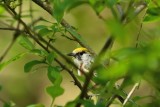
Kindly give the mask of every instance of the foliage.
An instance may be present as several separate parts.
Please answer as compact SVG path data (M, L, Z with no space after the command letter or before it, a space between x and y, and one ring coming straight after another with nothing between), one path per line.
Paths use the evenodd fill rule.
M37 57L39 59L33 59L25 63L24 68L24 73L29 73L34 70L44 66L47 71L47 76L51 85L46 88L46 92L51 96L52 102L50 107L54 106L53 104L56 98L62 95L65 91L62 85L63 75L63 70L67 72L73 79L74 83L80 90L80 95L76 97L73 101L68 101L65 106L68 107L79 107L82 105L85 107L108 107L118 100L117 105L128 107L140 107L160 106L160 91L159 80L160 71L159 73L160 63L160 40L156 35L160 35L158 24L152 23L156 21L158 23L160 19L160 1L152 0L33 0L29 3L34 3L56 20L55 23L43 18L43 16L36 16L37 19L33 20L33 14L37 14L31 7L26 11L29 13L28 17L31 21L30 23L24 20L25 18L23 7L25 0L0 0L0 18L6 17L10 21L2 23L6 23L7 28L0 28L2 30L13 30L13 39L0 58L0 71L9 64L23 57L31 54ZM85 3L96 13L97 17L101 19L106 26L106 30L111 34L106 37L106 41L99 54L96 54L90 47L84 38L79 34L77 29L69 24L63 17L79 6L83 6ZM90 72L78 78L77 74L72 72L71 66L77 71L76 65L59 49L54 44L58 41L56 40L63 37L67 41L75 42L86 48L95 56L95 60L90 69ZM133 97L129 96L135 91L134 86L135 83L140 83L141 79L147 81L157 94L153 96L148 103L138 102L148 96L137 95ZM22 47L27 51L26 52L20 53L6 61L2 61L16 41ZM148 40L143 39L147 36L148 29L143 28L146 23L155 24L156 28L152 29L153 34L148 34L152 38ZM14 107L14 105L0 99L4 106L2 107ZM28 107L45 107L44 104L28 104ZM131 28L128 26L133 26L133 23L141 28L135 28L130 32L126 31ZM130 86L133 86L134 91L130 90L128 94L124 90ZM115 85L119 79L123 79L122 85ZM108 14L108 10L112 16L105 18L102 13ZM121 44L121 46L114 49L111 48L116 44ZM128 45L128 38L133 41L134 44ZM5 16L7 12L11 16ZM3 86L0 86L0 91L1 91ZM90 98L90 93L94 94ZM97 74L94 76L95 70ZM65 105L57 105L61 107ZM95 100L92 99L96 96Z

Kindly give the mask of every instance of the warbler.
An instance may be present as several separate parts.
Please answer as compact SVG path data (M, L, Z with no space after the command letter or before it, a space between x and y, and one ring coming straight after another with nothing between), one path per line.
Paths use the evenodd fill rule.
M79 47L81 48L77 48L73 50L74 51L68 54L68 55L73 57L73 60L76 65L77 65L78 69L78 75L80 76L85 73L89 72L89 70L91 66L91 65L94 61L93 55L88 51L89 50L83 47Z

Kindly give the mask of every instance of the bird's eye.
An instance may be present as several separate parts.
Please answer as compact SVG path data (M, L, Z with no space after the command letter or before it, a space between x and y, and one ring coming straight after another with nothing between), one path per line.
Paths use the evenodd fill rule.
M78 53L81 55L82 55L85 53L83 52Z

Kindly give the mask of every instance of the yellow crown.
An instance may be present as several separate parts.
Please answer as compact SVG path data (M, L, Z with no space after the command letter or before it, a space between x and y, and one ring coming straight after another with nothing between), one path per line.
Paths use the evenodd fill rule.
M79 48L77 48L73 50L73 54L74 53L84 52L82 51L87 52L89 51L85 48L81 47Z

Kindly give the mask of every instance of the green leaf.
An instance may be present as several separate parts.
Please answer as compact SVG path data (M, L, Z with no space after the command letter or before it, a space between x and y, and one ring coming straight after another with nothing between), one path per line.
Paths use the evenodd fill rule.
M35 47L34 46L27 36L23 35L21 35L18 39L19 44L23 46L25 48L29 50L31 50Z
M118 40L122 41L122 43L125 41L126 37L124 28L122 24L116 20L110 19L108 19L106 23L107 26L109 31L112 33L110 34L114 34L112 35L118 39Z
M46 88L47 93L51 96L53 100L57 97L63 94L64 93L64 89L59 86L60 85L56 85L54 86L50 86Z
M89 0L89 3L92 5L93 9L97 12L95 13L100 13L105 7L105 3L102 1L93 0Z
M6 66L12 62L17 60L23 57L26 53L23 53L19 54L15 56L9 60L0 64L0 70L1 70Z
M0 92L2 90L2 86L0 84Z
M42 61L34 60L32 61L31 61L25 64L24 67L24 72L28 73L30 70L31 72L31 70L34 66L38 64L42 64L43 62Z
M97 107L93 104L95 103L91 100L83 100L79 102L83 102L81 103L85 106L83 107Z
M159 21L160 20L160 16L158 16L146 15L144 19L143 18L143 22L148 22Z
M3 107L12 107L10 104L6 103L4 103Z
M105 0L105 4L106 3L108 7L112 7L119 1L117 0Z
M12 101L8 102L5 102L3 106L4 107L15 107L15 103Z
M56 56L54 52L51 52L51 54L50 52L46 58L46 59L49 64L53 64L52 63L54 60Z
M30 51L30 52L34 54L42 57L46 57L48 54L48 52L44 50L40 49L34 49Z
M107 68L103 68L103 67L98 69L97 74L99 79L105 82L106 81L116 79L121 78L126 75L126 72L127 74L129 67L128 69L129 65L126 63L128 62L120 62L122 63L115 64L111 66L109 67L111 68L105 69Z
M67 11L71 11L70 10L83 4L88 4L88 1L86 0L87 1L83 0L72 0L72 3L68 6Z
M42 36L46 36L53 33L53 31L48 29L49 28L42 28L44 29L40 29L38 33Z
M145 0L145 1L148 5L151 1L152 0Z
M54 7L53 5L54 9L53 8L54 12L53 10L53 15L59 23L60 22L61 22L62 19L64 15L65 11L69 10L76 7L80 5L80 4L87 3L87 1L77 0L53 0Z
M58 22L62 22L61 21L63 17L66 6L65 6L64 2L63 2L59 0L55 0L53 1L54 7L53 16L55 17Z
M60 85L62 81L62 77L60 73L60 71L58 67L54 67L50 66L48 68L48 77L51 82L55 85Z
M75 107L77 102L75 101L71 101L69 102L64 106L67 107Z
M0 15L4 13L5 10L4 7L0 6Z
M46 107L42 104L34 104L33 105L29 105L26 107Z
M136 54L138 51L138 49L136 48L124 48L122 49L113 51L112 53L111 51L111 58L115 59L116 60L124 60L132 55Z
M147 22L158 21L160 20L160 8L150 7L152 8L148 8L146 13L147 13L144 19L143 18L143 22Z
M89 0L89 3L92 5L96 4L96 0Z
M44 25L38 25L34 27L33 30L40 30L48 27Z
M149 14L153 16L160 16L160 8L154 8L156 7L152 8L148 8L147 13L148 14Z

